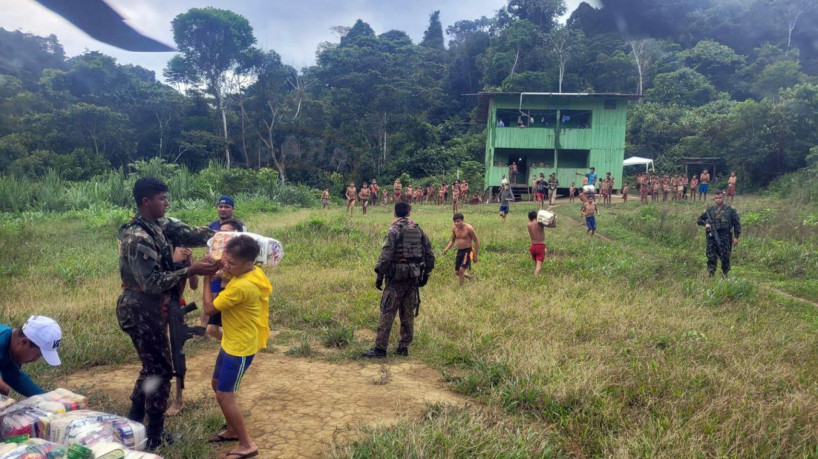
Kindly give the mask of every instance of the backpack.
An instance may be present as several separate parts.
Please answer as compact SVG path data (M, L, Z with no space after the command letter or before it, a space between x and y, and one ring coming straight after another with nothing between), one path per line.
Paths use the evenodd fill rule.
M419 278L422 273L421 265L424 261L423 233L418 225L411 223L401 228L397 241L393 262L394 270L393 280L398 281L402 281Z

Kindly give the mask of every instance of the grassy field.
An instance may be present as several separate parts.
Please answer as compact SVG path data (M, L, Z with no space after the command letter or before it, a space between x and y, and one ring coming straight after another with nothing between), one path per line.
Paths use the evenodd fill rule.
M423 417L390 429L365 430L360 441L339 445L329 453L337 457L766 457L818 457L818 291L818 241L815 211L774 199L749 197L735 202L743 217L744 234L734 254L730 280L706 277L703 234L694 219L705 209L701 204L675 203L640 206L637 201L604 208L598 221L600 237L587 238L575 205L557 207L558 227L547 232L548 256L541 278L533 278L525 226L529 204L515 204L506 224L500 224L495 205L465 207L466 221L474 226L482 244L474 281L461 288L453 275L453 255L440 258L429 285L424 288L412 356L439 370L450 388L477 401L470 409L431 405ZM11 219L0 225L0 248L7 256L0 270L0 323L20 324L32 311L52 316L64 325L63 366L52 370L39 363L29 370L42 381L82 368L134 361L136 357L126 336L117 329L113 308L119 289L114 236L124 212L101 215L79 213ZM392 211L376 207L367 215L344 216L343 209L286 211L240 215L253 231L281 239L287 252L283 264L270 273L274 289L271 305L273 326L292 331L280 338L303 358L353 359L373 343L355 340L330 358L312 350L325 341L346 341L354 329L376 329L379 297L372 270ZM189 426L187 442L168 452L168 457L198 457L196 446L220 421L211 405L177 419L178 426ZM438 254L449 239L451 222L449 207L419 206L411 215L429 233ZM194 224L206 224L214 212L210 209L174 215ZM809 301L779 295L773 288ZM124 413L125 407L111 405L110 409Z

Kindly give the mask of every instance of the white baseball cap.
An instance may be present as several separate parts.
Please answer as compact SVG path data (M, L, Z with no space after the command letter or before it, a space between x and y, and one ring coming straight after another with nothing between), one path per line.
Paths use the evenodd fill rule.
M62 336L61 328L54 320L48 317L34 315L29 318L22 328L24 335L32 342L40 348L43 359L49 364L56 367L62 363L57 352Z

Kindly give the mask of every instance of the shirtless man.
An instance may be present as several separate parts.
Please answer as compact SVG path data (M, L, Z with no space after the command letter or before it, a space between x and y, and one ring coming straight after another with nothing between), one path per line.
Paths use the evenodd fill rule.
M377 185L376 179L372 179L370 186L371 196L370 200L372 204L377 206L378 204L379 190L380 189L378 183Z
M357 198L357 189L352 181L347 188L345 194L347 201L347 215L351 215L354 204Z
M323 209L327 210L328 212L329 208L329 188L325 188L322 193L322 195L321 200Z
M648 202L648 185L645 180L643 175L642 180L643 180L639 185L639 202L642 204L647 204Z
M424 201L423 200L424 192L422 187L418 187L414 192L414 197L415 203L420 204Z
M593 196L589 196L587 200L583 205L580 212L582 217L584 217L587 229L588 236L594 236L596 228L596 224L595 215L599 215L599 210L595 203Z
M445 203L445 196L447 188L447 186L445 182L443 182L438 190L437 199L437 205L441 205Z
M571 184L569 188L569 203L573 203L574 201L574 197L576 190L575 183L573 182L571 182Z
M426 193L426 204L431 204L436 195L436 191L434 186L433 183L430 183L427 188Z
M709 172L705 168L699 177L699 184L698 191L700 196L706 204L710 178Z
M726 194L728 198L730 206L732 205L735 194L737 178L736 173L732 171L728 180L728 184Z
M466 274L466 270L470 268L471 262L478 263L478 239L472 226L464 223L464 217L462 213L455 213L453 216L454 225L452 231L452 237L448 244L443 250L443 254L446 254L450 248L457 244L457 253L455 261L455 273L459 280L459 284L462 285L465 278L472 279L472 275Z
M548 185L543 173L540 173L534 184L534 188L536 193L536 202L538 202L541 210L544 206L544 201L546 196Z
M371 190L367 183L363 181L362 187L360 191L358 196L361 204L363 215L366 215L368 205L370 200Z
M400 178L397 178L394 183L393 188L394 199L394 203L400 202L402 198L402 186Z
M404 189L403 201L411 204L413 197L413 189L411 185L407 185Z
M545 236L544 230L545 226L537 221L537 213L531 210L528 214L529 222L527 226L531 241L529 252L533 261L535 262L535 268L534 275L539 277L542 265L547 253L547 248L544 240Z
M698 183L698 179L697 175L694 174L689 182L690 184L691 201L696 201L697 197Z
M460 194L460 184L458 180L456 180L452 186L452 205L453 213L458 213L458 202Z
M469 186L466 180L462 180L460 186L460 196L463 197L463 202L467 202Z

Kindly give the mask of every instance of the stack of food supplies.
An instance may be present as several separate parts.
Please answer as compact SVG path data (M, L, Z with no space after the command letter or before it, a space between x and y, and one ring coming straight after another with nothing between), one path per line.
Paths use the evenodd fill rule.
M259 244L260 250L259 254L254 261L256 264L264 266L277 266L285 254L281 244L278 240L252 233L247 232L219 231L207 242L211 258L217 260L221 260L225 246L231 238L242 235L251 237Z
M145 427L141 424L116 415L87 410L87 398L64 389L58 389L51 392L35 396L10 405L0 412L0 438L14 443L0 445L0 459L38 459L67 458L86 450L88 455L79 457L97 458L160 459L156 455L138 452L146 445Z
M556 227L556 215L552 212L544 209L540 209L537 214L537 219L538 223L542 224L543 226L551 228Z

